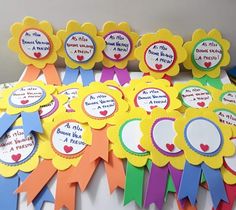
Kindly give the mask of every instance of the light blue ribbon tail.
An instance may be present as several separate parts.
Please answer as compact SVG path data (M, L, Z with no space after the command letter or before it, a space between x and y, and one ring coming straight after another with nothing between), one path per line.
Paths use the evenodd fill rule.
M218 169L213 169L209 167L204 163L201 166L202 169L206 179L211 196L214 208L215 210L222 199L223 200L226 202L228 202L228 200L224 185L220 170Z
M181 200L187 197L188 197L192 205L195 205L198 192L200 178L201 176L201 168L202 167L193 165L186 161L183 173L181 180L180 186L178 194L178 199Z
M4 113L0 119L0 138L2 137L11 126L16 120L19 116L19 114L14 115L10 115L6 113Z
M63 84L68 85L77 81L79 74L79 69L77 68L78 69L73 69L67 66L65 70L65 74L63 80L62 84L63 82Z
M88 86L90 83L95 81L94 73L93 70L84 70L84 69L80 67L80 72L82 80L83 86Z
M19 184L19 179L17 175L8 178L0 176L0 201L1 209L6 210L17 210L18 204L18 196L15 192Z
M52 203L54 202L54 198L52 194L46 185L35 198L33 201L33 203L35 210L41 210L45 202L52 202ZM19 172L18 171L18 176L19 176L21 181L23 182L30 174L31 173Z
M22 112L21 115L22 116L23 124L24 135L27 136L33 131L41 133L43 132L43 130L40 118L38 111L34 112Z

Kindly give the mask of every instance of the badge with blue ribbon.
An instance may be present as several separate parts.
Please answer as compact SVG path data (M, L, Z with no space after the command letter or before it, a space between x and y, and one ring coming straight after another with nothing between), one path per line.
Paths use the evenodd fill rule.
M186 158L184 169L178 194L178 198L181 200L185 198L189 199L193 206L196 202L201 174L203 173L206 179L211 196L214 208L217 208L221 200L228 201L228 200L220 170L223 164L223 158L232 156L235 152L235 148L233 144L230 140L232 133L230 127L221 124L216 114L206 110L200 112L196 109L189 108L186 111L184 116L175 121L175 127L177 134L175 141L176 146L183 150Z

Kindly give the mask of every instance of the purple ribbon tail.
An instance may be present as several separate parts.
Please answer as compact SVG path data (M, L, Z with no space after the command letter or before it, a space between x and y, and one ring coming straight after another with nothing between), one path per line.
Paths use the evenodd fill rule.
M162 209L164 201L165 192L168 175L168 168L167 166L161 167L159 167L154 164L152 164L152 166L149 178L146 194L145 199L144 207L147 208L151 203L155 203L158 208L161 209Z
M120 69L116 67L114 67L114 70L117 76L117 78L121 86L122 86L127 83L129 83L131 79L130 76L129 72L128 72L127 68L123 69Z
M104 82L108 80L113 80L115 73L115 71L113 67L111 68L103 67L101 75L100 82Z

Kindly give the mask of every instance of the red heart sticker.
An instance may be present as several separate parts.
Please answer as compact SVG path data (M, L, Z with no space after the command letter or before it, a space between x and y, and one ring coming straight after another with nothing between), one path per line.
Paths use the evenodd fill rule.
M84 58L84 56L82 55L77 55L77 59L80 61L82 61Z
M73 148L74 147L70 146L65 145L64 147L64 151L67 153L71 152L73 149Z
M198 106L203 107L205 106L205 102L201 101L203 102L197 102L197 104Z
M146 150L139 144L137 147L140 151L145 152Z
M203 149L201 150L205 152L209 150L209 146L206 144L200 144L200 148Z
M155 105L152 105L154 106L150 106L150 108L151 110L159 106Z
M22 105L23 103L23 105L28 103L30 101L28 100L22 100L20 101Z
M204 62L204 66L207 68L209 68L211 66L211 62Z
M121 55L122 54L114 54L114 56L117 60L120 59Z
M99 113L104 116L108 115L107 114L107 110L103 110L105 111L100 111Z
M159 70L162 68L162 64L155 64L156 69Z
M34 55L36 58L40 58L41 57L41 53L39 52L35 52Z
M14 156L14 153L11 157L13 161L18 162L20 160L21 156L21 154L15 154Z
M167 142L166 147L170 152L174 150L175 146L174 144L170 144L168 143Z

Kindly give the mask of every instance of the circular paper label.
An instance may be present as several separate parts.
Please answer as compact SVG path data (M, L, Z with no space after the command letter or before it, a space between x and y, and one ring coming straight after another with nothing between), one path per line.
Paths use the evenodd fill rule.
M169 105L169 97L167 94L167 93L160 89L156 88L147 88L142 90L138 93L137 93L134 100L136 107L140 107L147 111L147 112L151 112L152 110L153 109L157 107L165 109L167 109Z
M69 157L74 157L80 155L80 153L86 146L86 144L82 138L82 134L84 130L82 126L78 122L74 121L65 121L54 128L52 133L51 136L51 143L55 152L60 155L62 155L68 158Z
M175 146L174 141L176 134L174 127L174 123L175 119L171 118L158 118L154 123L152 127L151 133L152 141L153 145L158 149L158 151L166 155L171 156L175 156L180 154L181 153L182 155L182 151Z
M88 34L79 32L77 32L68 36L68 38L66 39L64 47L65 47L65 50L69 58L74 61L80 63L88 62L93 56L95 52L95 48L96 48L94 41Z
M148 153L140 144L141 136L142 138L142 133L140 129L140 125L141 119L132 119L125 122L120 129L119 135L120 139L122 145L126 151L132 154L145 155L149 154ZM136 132L131 132L134 131Z
M147 48L145 52L144 57L145 62L149 69L153 70L154 71L161 72L166 71L173 66L176 60L176 52L174 48L171 43L164 41L159 41L153 43Z
M225 104L231 104L236 105L236 92L234 91L229 91L224 93L220 96L220 98L221 102Z
M196 67L202 70L211 70L213 69L220 63L223 56L223 51L221 46L216 40L212 39L204 39L202 40L201 40L196 44L192 53L192 60Z
M229 157L225 157L224 160L224 166L231 172L235 175L236 175L236 154L232 155L234 156ZM235 147L236 147L236 137L232 138L231 140Z
M94 118L103 119L112 116L115 112L117 108L117 104L114 98L106 93L98 92L99 93L94 93L87 96L84 100L83 104L85 112L90 116Z
M122 31L115 31L106 35L104 38L106 44L106 48L104 50L104 55L108 58L114 61L121 61L128 57L132 49L132 43L130 38L127 34Z
M213 111L218 115L220 122L221 122L228 125L232 125L236 126L236 113L235 115L232 111L224 109L218 109Z
M208 107L212 100L211 93L207 90L203 88L195 86L189 86L191 87L187 87L182 90L181 89L180 96L185 106L195 108L204 108Z
M0 161L5 164L15 166L13 165L17 165L21 164L31 158L35 153L37 149L38 144L37 139L33 134L29 134L26 138L22 127L14 127L9 131L1 138L0 145Z
M56 97L53 96L53 100L48 104L40 107L42 108L39 109L39 115L41 119L42 119L46 118L50 116L58 109L59 105L59 103Z
M20 42L20 46L25 55L26 55L31 58L36 59L42 59L46 57L47 57L50 52L51 48L52 48L51 43L47 35L43 32L37 29L27 29L21 34L19 42Z
M212 156L216 155L220 150L222 146L222 134L220 130L216 124L209 120L205 118L196 118L192 120L186 125L184 133L185 133L185 137L186 141L190 148L201 155Z
M20 108L25 107L27 107L35 105L40 102L44 99L46 95L45 91L41 88L37 86L27 86L23 87L14 91L9 98L9 102L12 106Z
M71 100L78 97L78 93L79 89L77 88L69 88L71 89L67 89L59 93L59 94L63 94L67 96L68 97L68 101L64 104L65 107L67 112L71 112L75 111L70 107L70 104Z

